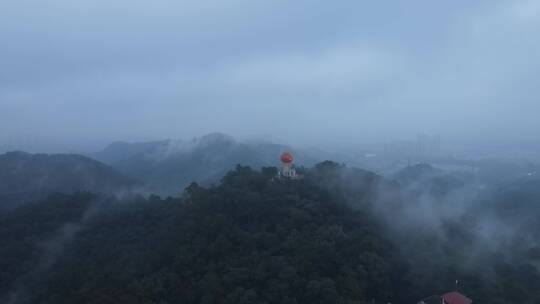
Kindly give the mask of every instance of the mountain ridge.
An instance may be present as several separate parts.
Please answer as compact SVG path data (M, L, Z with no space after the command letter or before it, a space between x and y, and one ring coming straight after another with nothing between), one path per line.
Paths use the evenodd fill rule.
M79 191L88 191L109 193L129 190L140 185L136 180L125 176L107 165L82 155L74 154L34 154L18 151L0 154L0 197L4 208L30 201L42 199L52 193L58 192L67 194Z

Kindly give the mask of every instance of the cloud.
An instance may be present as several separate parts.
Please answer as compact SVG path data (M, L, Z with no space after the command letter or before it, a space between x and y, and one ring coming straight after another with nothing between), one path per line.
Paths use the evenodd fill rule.
M536 0L527 0L525 1L519 1L514 4L511 10L515 18L519 21L530 22L538 24L540 15L540 1Z
M538 1L457 1L446 4L418 1L369 4L350 1L334 4L305 1L174 1L160 0L152 2L117 0L111 2L54 0L46 4L26 0L3 2L0 7L5 17L0 20L0 39L9 42L0 52L0 136L37 134L41 137L69 142L89 141L102 144L113 139L129 140L170 137L186 137L216 131L245 136L255 133L275 134L290 141L315 142L320 139L342 141L371 141L411 137L421 132L439 133L446 138L471 140L486 139L497 141L513 138L534 138L540 125L534 114L540 110L537 100L540 62L540 43L535 37L539 29Z

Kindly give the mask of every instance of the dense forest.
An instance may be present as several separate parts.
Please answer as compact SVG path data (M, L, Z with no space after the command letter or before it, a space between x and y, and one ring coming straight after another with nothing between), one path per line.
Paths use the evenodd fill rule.
M83 192L70 195L52 195L45 200L0 213L0 302L7 303L347 303L414 303L425 297L457 289L479 303L540 303L540 223L539 188L535 181L520 181L495 191L474 192L454 177L443 175L426 166L410 167L390 180L364 170L348 168L334 162L323 162L312 168L298 170L305 178L297 180L276 179L277 168L268 167L257 170L240 166L226 174L218 185L206 187L194 183L187 187L181 197L169 198L133 196L121 198Z

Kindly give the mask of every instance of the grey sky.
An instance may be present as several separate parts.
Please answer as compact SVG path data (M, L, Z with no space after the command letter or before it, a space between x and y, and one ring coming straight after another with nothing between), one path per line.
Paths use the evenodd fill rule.
M327 1L199 0L195 1L167 0L140 1L134 0L1 0L0 5L0 142L9 138L33 138L45 144L67 147L93 147L112 140L135 140L188 137L218 131L242 137L267 134L293 142L388 140L413 137L418 133L438 133L449 139L497 141L520 140L538 140L540 125L540 0L490 1Z

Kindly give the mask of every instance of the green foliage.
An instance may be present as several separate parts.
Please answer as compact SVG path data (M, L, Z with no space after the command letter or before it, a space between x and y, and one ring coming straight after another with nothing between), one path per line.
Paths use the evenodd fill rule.
M472 249L476 248L474 233L481 213L472 213L469 217L448 219L440 224L441 230L436 233L408 226L404 229L394 229L379 212L382 208L399 220L408 201L412 196L389 195L390 200L378 198L381 187L387 191L397 191L396 186L369 172L347 168L340 164L325 162L311 169L304 169L305 178L300 180L276 179L276 168L263 168L260 172L240 165L223 177L220 185L204 188L194 182L184 190L183 197L163 199L157 196L113 199L82 193L69 196L55 195L42 202L28 205L0 214L0 302L6 302L16 294L18 303L157 303L359 303L414 303L427 296L453 290L456 278L460 280L459 289L478 303L537 303L540 298L540 276L537 268L540 249L516 241L512 251L483 253L482 259L472 259ZM79 229L65 237L67 229L75 226ZM60 249L50 251L54 244L61 243Z
M44 240L49 239L56 235L66 224L80 221L90 204L96 199L95 195L88 193L79 193L72 196L58 194L50 196L46 201L31 204L8 212L0 213L0 296L13 290L25 275L35 271L37 267L45 262L42 252L45 245Z

